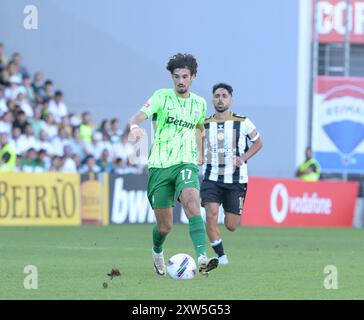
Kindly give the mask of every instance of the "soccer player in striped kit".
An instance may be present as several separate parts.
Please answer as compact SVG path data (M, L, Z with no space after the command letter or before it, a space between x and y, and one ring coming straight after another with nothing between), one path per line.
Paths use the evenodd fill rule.
M201 188L201 202L206 210L206 230L212 247L219 259L219 264L223 265L228 263L228 258L224 250L222 241L218 225L218 213L221 203L224 209L225 217L224 221L226 228L230 231L235 231L240 222L248 184L247 161L262 148L262 142L260 135L255 126L247 117L240 116L231 111L233 88L229 85L224 83L220 83L213 86L213 103L216 113L204 121L205 132L205 153L204 176ZM252 146L247 145L249 140Z

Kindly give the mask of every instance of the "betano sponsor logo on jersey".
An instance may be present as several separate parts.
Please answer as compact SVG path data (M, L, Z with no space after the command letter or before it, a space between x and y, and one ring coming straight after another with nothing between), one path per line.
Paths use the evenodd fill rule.
M169 116L166 121L166 124L173 124L177 126L185 127L186 128L191 129L195 128L195 124L187 122L187 121L180 119L179 119Z

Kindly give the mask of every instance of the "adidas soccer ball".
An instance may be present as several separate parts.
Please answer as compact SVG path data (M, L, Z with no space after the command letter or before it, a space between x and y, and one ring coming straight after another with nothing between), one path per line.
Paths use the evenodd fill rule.
M194 260L191 256L188 255L183 253L180 253L175 255L170 258L167 264L167 272L169 276L173 279L193 279L196 273L196 264Z

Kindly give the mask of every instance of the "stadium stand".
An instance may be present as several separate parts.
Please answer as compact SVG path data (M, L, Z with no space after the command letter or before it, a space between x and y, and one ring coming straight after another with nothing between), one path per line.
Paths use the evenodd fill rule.
M81 114L72 114L64 100L64 92L54 88L54 82L50 79L45 80L43 72L35 72L32 76L27 67L22 62L22 55L18 52L13 53L9 60L5 54L5 45L0 42L0 133L6 135L8 144L12 146L17 158L16 167L7 167L7 171L27 172L37 172L54 171L67 173L104 172L132 173L137 174L144 172L145 165L132 165L129 158L133 148L127 140L127 135L121 128L119 118L103 119L99 126L93 123L91 112L85 111ZM0 170L6 167L3 160L0 164Z

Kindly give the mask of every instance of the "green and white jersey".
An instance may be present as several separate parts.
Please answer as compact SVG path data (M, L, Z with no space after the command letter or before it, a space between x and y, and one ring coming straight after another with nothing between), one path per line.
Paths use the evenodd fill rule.
M177 96L174 89L160 89L154 93L152 97L148 100L140 110L150 117L156 118L156 125L155 135L151 152L148 159L148 168L164 168L183 163L188 163L197 164L196 126L203 124L206 114L207 107L205 99L192 93L185 99Z

